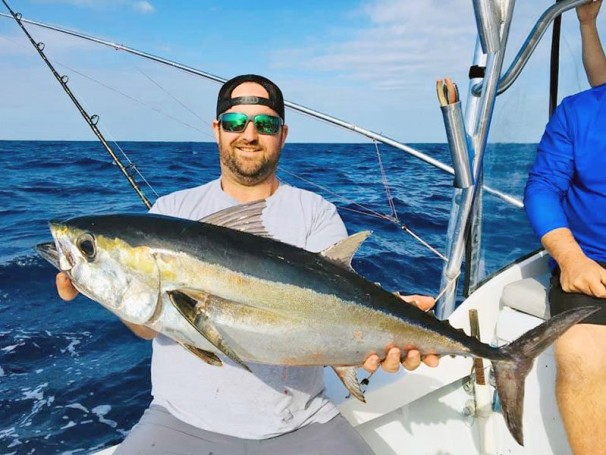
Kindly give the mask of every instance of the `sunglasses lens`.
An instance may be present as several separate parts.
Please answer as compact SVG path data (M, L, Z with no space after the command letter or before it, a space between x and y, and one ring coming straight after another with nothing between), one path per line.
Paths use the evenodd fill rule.
M226 113L221 116L220 120L222 128L226 131L231 132L240 132L244 130L248 121L248 117L244 114L238 113Z
M255 128L259 134L271 135L275 135L279 131L282 124L281 118L274 116L262 114L255 116L254 120Z

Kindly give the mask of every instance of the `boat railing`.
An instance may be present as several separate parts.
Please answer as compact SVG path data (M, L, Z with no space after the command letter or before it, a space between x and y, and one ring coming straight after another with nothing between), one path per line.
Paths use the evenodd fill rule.
M507 70L499 80L497 95L500 95L510 88L525 66L537 45L548 28L556 18L565 12L587 2L589 0L565 0L557 2L546 10L537 21ZM479 96L482 90L483 83L480 82L472 86L471 91L474 96Z

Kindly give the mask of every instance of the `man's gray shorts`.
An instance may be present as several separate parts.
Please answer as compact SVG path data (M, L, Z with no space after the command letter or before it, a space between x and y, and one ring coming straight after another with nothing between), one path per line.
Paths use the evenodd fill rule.
M125 440L115 452L115 455L151 454L156 455L295 455L303 454L316 455L372 455L373 452L353 427L340 414L325 424L311 424L292 432L274 438L259 440L242 439L206 431L189 425L177 419L161 406L153 405L147 409L139 422L133 428Z

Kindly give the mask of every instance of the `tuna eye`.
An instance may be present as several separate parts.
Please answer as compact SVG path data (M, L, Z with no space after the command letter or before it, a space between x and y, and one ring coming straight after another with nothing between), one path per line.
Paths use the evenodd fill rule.
M87 260L91 260L95 258L96 252L94 237L90 234L83 234L77 241L77 247Z

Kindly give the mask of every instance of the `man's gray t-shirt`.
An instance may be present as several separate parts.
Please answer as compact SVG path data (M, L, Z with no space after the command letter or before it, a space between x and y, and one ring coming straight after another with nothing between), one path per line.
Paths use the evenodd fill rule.
M265 439L289 432L311 423L325 423L338 414L338 409L324 396L323 367L288 367L248 363L253 375L224 357L222 367L208 365L165 336L159 335L154 339L151 371L153 403L163 406L178 419L205 430L247 439ZM319 252L346 237L346 229L336 210L335 206L316 194L281 183L276 192L267 199L267 206L263 213L263 222L268 232L276 239L313 252ZM173 193L157 200L150 212L194 220L198 220L218 211L239 204L236 200L223 192L219 178L202 186Z

